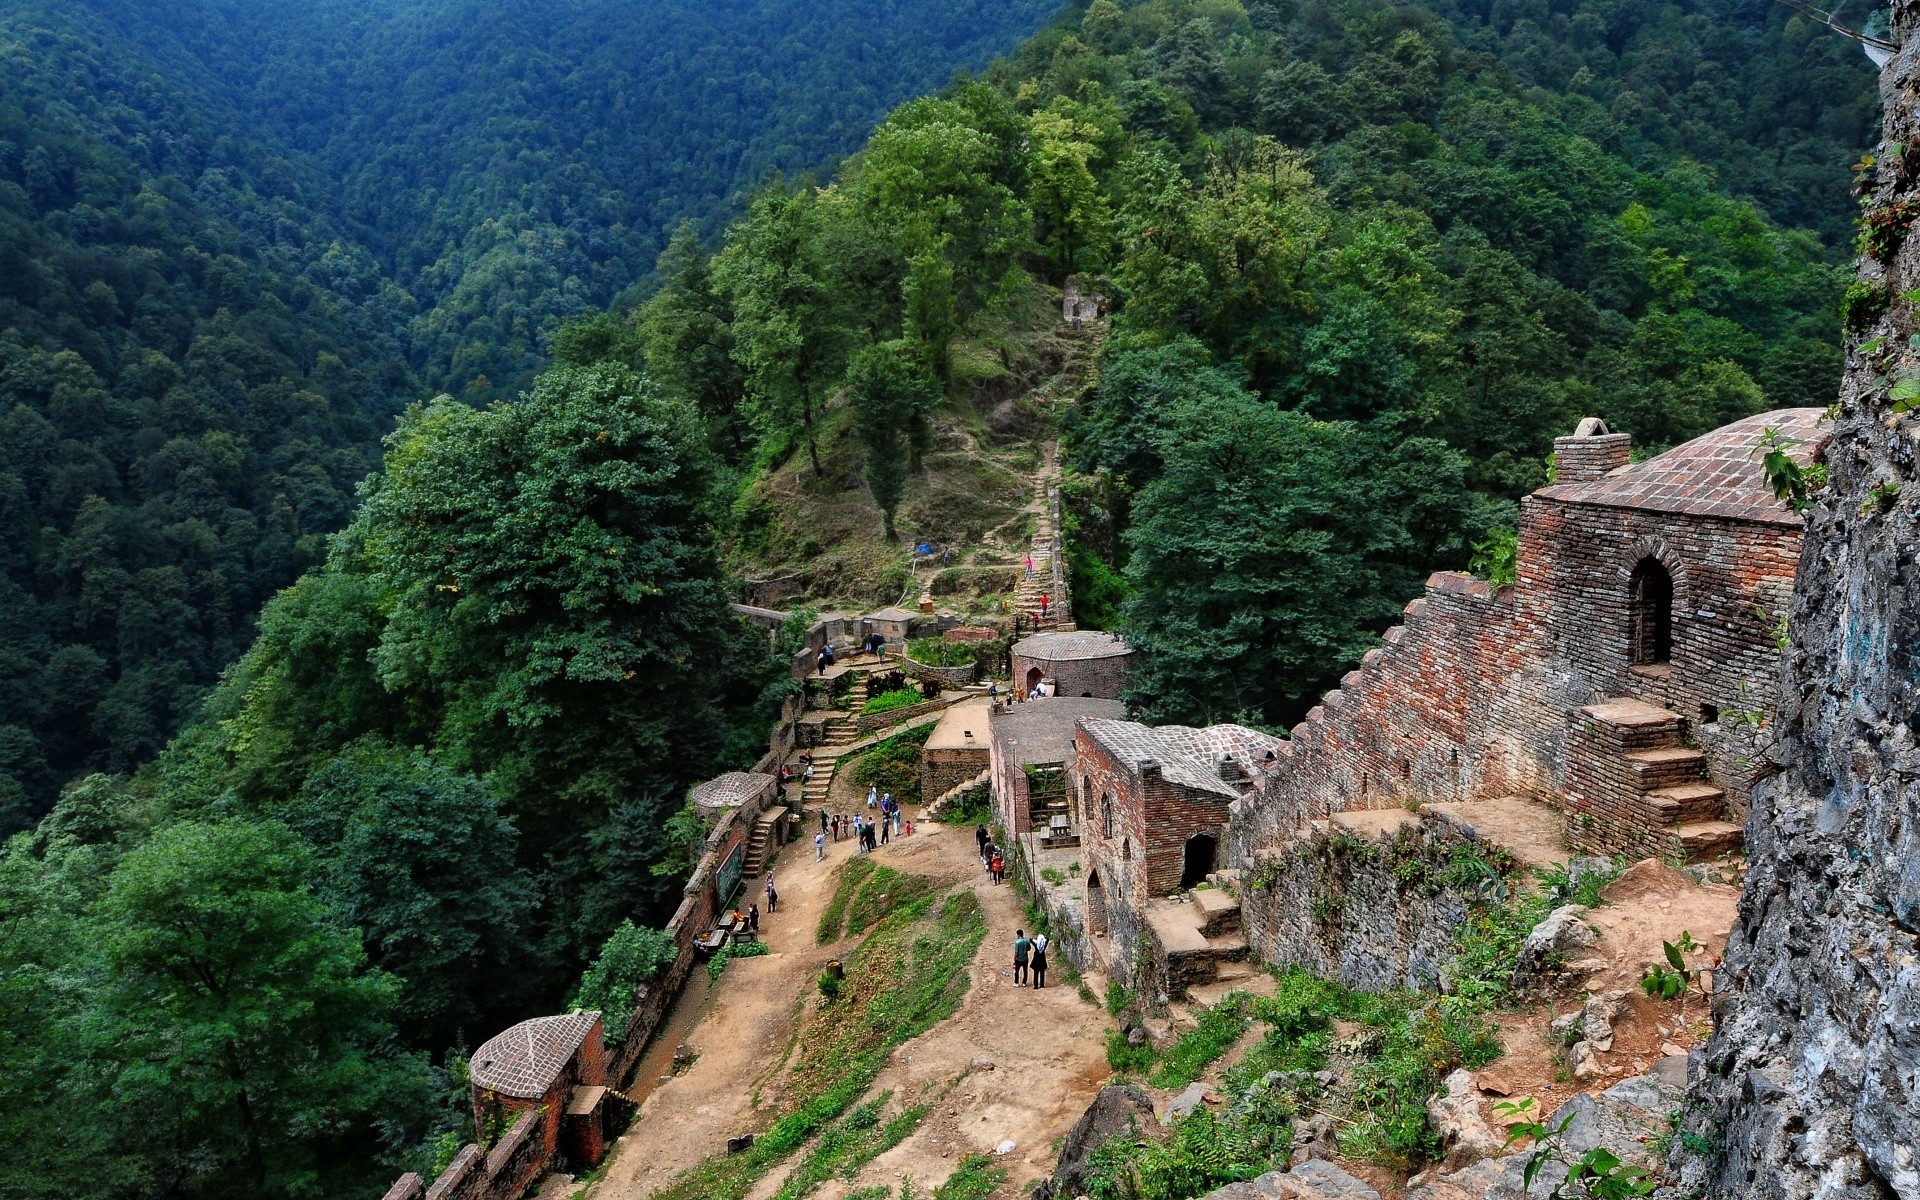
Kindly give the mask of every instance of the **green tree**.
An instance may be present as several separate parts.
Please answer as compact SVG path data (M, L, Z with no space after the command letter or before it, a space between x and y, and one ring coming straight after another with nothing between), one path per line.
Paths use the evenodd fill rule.
M710 442L735 461L744 454L746 429L735 406L745 383L733 354L732 312L726 298L716 290L710 263L702 251L694 224L682 222L655 266L662 285L640 312L639 329L646 348L646 366L649 376L668 394L692 404L706 420Z
M1105 247L1110 219L1107 202L1089 166L1098 153L1099 129L1076 119L1075 108L1062 98L1032 117L1028 172L1030 181L1029 202L1044 230L1043 239L1053 245L1055 262L1063 275L1078 271L1082 252L1097 256Z
M536 893L515 859L517 832L479 781L450 772L419 750L401 750L371 736L354 742L308 778L286 813L287 822L316 848L319 884L346 922L361 930L372 964L408 982L395 1017L414 1041L431 1045L469 1044L532 1000L525 986L540 975L528 931Z
M1126 693L1129 705L1149 721L1203 724L1243 717L1278 726L1299 718L1315 696L1367 647L1398 611L1409 580L1397 565L1416 557L1406 507L1421 487L1449 486L1457 508L1464 506L1463 461L1435 444L1400 447L1384 434L1274 409L1251 396L1187 408L1169 425L1163 473L1135 498L1125 578L1133 590L1123 609L1122 628L1140 654ZM1452 470L1400 477L1408 454Z
M930 433L929 417L939 406L941 394L908 343L899 340L870 347L855 355L848 370L847 388L855 416L857 432L865 448L865 474L869 489L882 513L886 538L895 541L894 515L909 475L917 468L918 455L925 449Z
M380 1138L379 1128L424 1110L431 1081L423 1060L394 1052L387 1017L395 1002L399 981L366 965L356 936L337 924L308 885L312 856L287 827L269 823L178 824L158 832L119 863L99 909L97 928L106 983L85 1029L85 1053L102 1080L124 1152L143 1152L187 1190L228 1189L225 1179L242 1178L256 1196L309 1195L367 1183L363 1155L341 1153L357 1139Z
M816 442L816 418L827 388L844 364L846 332L837 319L834 282L820 251L817 208L810 188L788 189L777 183L763 190L750 206L747 216L729 231L726 246L714 263L714 278L733 306L733 356L744 374L748 415L764 438L799 437L805 443L816 475L823 474Z

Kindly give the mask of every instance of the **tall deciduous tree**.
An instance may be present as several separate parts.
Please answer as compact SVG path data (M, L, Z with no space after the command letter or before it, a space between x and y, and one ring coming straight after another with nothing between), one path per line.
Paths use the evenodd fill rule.
M828 263L821 256L816 204L810 188L789 189L775 183L756 197L744 219L730 230L726 246L714 264L715 279L733 307L733 357L745 374L747 411L764 438L797 437L805 443L816 475L822 473L816 440L816 418L828 387L844 365L846 335L836 316L837 305Z
M343 1147L429 1104L431 1080L423 1060L395 1053L387 1020L399 981L366 965L357 936L337 923L308 885L312 855L288 828L271 823L176 824L157 833L118 864L98 915L106 987L85 1030L87 1056L103 1077L120 1138L119 1152L145 1152L161 1191L227 1190L226 1178L244 1178L256 1196L323 1194Z
M897 341L869 347L855 355L848 371L847 388L855 414L858 434L866 450L865 473L868 487L883 515L886 538L895 540L895 514L907 480L929 438L929 417L942 400L940 391L909 343Z

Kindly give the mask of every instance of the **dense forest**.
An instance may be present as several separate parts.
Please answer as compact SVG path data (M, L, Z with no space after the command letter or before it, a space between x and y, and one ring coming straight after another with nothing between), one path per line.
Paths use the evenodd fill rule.
M686 216L718 229L747 187L771 170L814 168L855 147L885 108L1014 43L1052 8L1047 3L572 3L564 12L487 0L345 0L318 4L129 0L8 0L0 5L0 533L0 836L32 823L79 772L129 770L158 752L251 639L259 605L323 555L325 537L347 524L357 482L378 463L378 440L407 401L446 391L480 404L527 388L559 323L642 284L673 225Z
M372 1195L462 1120L461 1052L507 1021L557 1005L622 921L659 922L685 868L684 789L712 770L752 760L790 683L780 651L730 619L722 552L752 545L764 472L857 444L863 489L888 525L937 417L1023 364L1071 276L1110 298L1099 387L1069 418L1077 602L1143 649L1133 705L1150 719L1290 721L1440 565L1496 569L1516 496L1547 479L1550 437L1597 413L1655 448L1773 404L1825 403L1835 377L1850 165L1872 137L1872 74L1855 49L1758 0L1500 2L1092 0L983 71L893 109L831 177L765 180L730 224L718 218L741 175L835 148L817 126L755 126L741 84L700 65L674 109L736 122L735 148L690 167L629 161L655 191L590 165L645 153L622 109L585 107L554 48L594 39L473 20L474 5L190 6L176 29L45 4L9 7L0 128L0 556L6 560L0 751L15 826L38 815L63 779L88 770L0 860L0 1192L23 1197ZM829 120L857 121L831 75L787 76ZM575 139L530 114L563 108L590 128ZM616 6L575 4L580 29ZM200 718L136 770L190 711ZM279 57L247 56L265 29Z

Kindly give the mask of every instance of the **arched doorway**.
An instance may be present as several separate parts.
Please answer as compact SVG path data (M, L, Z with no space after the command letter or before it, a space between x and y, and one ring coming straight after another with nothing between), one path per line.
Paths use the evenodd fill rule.
M1096 935L1104 935L1107 931L1107 912L1103 886L1097 870L1089 872L1087 884L1087 917L1089 933Z
M1185 844L1181 888L1191 888L1206 880L1207 876L1214 871L1217 840L1214 836L1207 834L1198 834L1189 838Z
M1044 677L1042 669L1036 666L1029 669L1025 682L1024 694L1030 696L1042 681Z
M1649 556L1637 563L1630 577L1628 647L1630 664L1637 666L1666 664L1671 658L1672 636L1673 580L1667 567L1657 559Z

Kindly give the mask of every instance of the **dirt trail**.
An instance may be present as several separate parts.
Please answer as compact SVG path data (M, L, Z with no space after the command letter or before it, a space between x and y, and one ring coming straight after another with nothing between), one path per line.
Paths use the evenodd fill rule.
M990 929L971 967L973 981L959 1013L894 1051L874 1090L894 1092L888 1111L941 1098L915 1135L867 1167L853 1184L833 1179L814 1195L833 1200L855 1187L913 1177L920 1195L944 1179L964 1156L1012 1140L1017 1148L1001 1160L1010 1173L1008 1196L1051 1169L1051 1142L1065 1134L1105 1079L1105 1012L1085 1002L1056 968L1046 990L1014 989L1010 979L1011 942L1024 917L1012 886L993 886L979 868L970 831L920 824L915 834L878 850L879 860L898 869L974 888ZM763 1129L774 1114L773 1086L801 1014L814 999L814 981L827 960L852 950L850 941L818 947L813 934L837 878L836 866L854 855L851 840L828 846L827 862L815 864L809 839L785 848L775 869L782 909L761 921L769 955L735 961L703 1001L685 1039L698 1058L679 1074L658 1083L613 1151L606 1172L590 1193L594 1200L642 1200L687 1167L724 1149L727 1137ZM754 1195L772 1195L788 1168L771 1170ZM970 1067L981 1057L994 1063L992 1069Z

